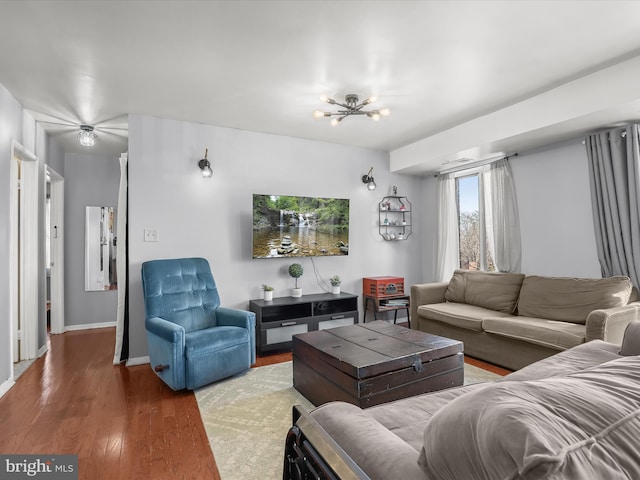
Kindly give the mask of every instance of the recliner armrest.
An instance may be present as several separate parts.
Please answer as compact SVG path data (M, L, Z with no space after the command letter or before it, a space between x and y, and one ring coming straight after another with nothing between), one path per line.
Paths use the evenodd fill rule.
M251 330L255 330L255 313L243 310L226 307L218 307L216 310L216 317L218 325L233 326L237 326Z
M217 324L223 326L236 326L248 329L251 347L251 353L250 364L254 364L256 360L256 356L255 313L248 311L226 307L218 307L216 310L216 316Z
M170 322L159 317L153 317L151 318L147 318L145 322L145 328L159 337L167 341L180 346L180 347L184 347L185 341L185 332L183 327L177 324Z
M610 343L621 345L624 334L628 324L634 320L640 320L640 302L634 302L624 306L606 309L600 309L592 311L588 316L586 322L586 341L597 339Z

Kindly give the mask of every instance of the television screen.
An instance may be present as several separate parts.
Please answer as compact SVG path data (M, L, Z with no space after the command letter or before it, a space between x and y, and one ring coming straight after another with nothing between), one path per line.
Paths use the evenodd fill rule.
M253 258L349 255L349 199L253 194Z

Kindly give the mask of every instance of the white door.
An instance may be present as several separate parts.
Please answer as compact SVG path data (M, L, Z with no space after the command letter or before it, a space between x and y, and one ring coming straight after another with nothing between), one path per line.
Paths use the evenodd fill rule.
M50 309L50 330L52 334L64 333L64 178L48 166L47 169L50 179L50 220L49 224L50 240L50 266L51 294L50 298L51 302Z
M10 306L12 346L12 360L17 361L35 358L37 354L39 309L44 310L44 305L39 305L39 283L41 276L45 274L43 262L38 252L40 217L40 205L45 203L39 185L41 172L39 158L15 141L12 141L10 173L12 181L10 187L10 277Z

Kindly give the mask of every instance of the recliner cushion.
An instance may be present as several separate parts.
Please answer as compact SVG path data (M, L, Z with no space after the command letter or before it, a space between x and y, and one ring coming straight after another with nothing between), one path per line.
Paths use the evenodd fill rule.
M585 324L587 317L592 310L620 307L627 304L632 290L632 284L629 278L624 276L617 276L601 279L533 276L526 276L523 282L517 307L519 316L532 317Z
M512 314L515 310L520 290L525 274L513 273L474 271L458 269L454 273L445 293L445 300L457 303L464 303L504 313Z
M188 333L185 334L185 356L187 359L199 356L205 356L215 352L215 354L227 348L233 347L237 345L249 343L249 332L246 328L230 326L219 326Z
M510 314L502 313L472 305L461 303L445 302L443 303L422 305L417 308L418 315L428 319L443 322L457 327L475 331L482 331L482 322L485 317L503 316L507 318L512 318Z
M485 332L512 338L536 344L561 350L573 347L585 342L586 326L569 322L563 322L545 319L517 316L506 319L501 317L491 317L483 319L482 328Z

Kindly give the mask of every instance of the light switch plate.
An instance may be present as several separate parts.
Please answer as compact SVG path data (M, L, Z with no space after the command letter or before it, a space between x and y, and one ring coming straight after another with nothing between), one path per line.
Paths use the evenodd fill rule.
M158 229L145 228L144 231L144 241L147 242L158 242L159 240L159 233Z

